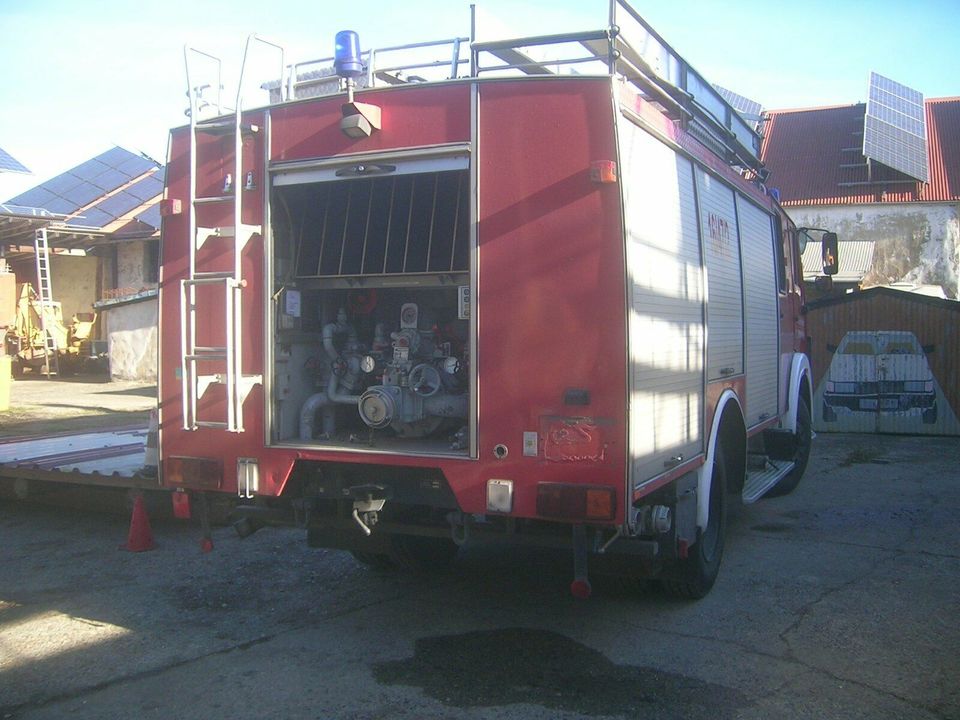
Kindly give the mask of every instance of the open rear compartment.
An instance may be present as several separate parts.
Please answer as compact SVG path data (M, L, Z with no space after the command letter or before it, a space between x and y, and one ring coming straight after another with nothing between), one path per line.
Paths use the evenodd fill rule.
M343 162L328 168L276 174L270 200L272 239L272 368L268 435L270 444L408 454L468 455L472 435L474 327L470 320L471 296L470 177L466 157L439 161L383 164Z

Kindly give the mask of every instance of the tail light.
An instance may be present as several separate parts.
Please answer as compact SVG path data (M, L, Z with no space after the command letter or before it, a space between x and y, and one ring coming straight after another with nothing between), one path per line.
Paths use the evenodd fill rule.
M191 457L171 456L164 461L164 477L166 484L204 489L218 489L222 487L223 481L223 467L220 459Z
M568 520L580 520L609 521L614 519L616 514L616 494L614 489L609 487L555 483L540 483L538 487L537 504L537 512L540 517Z

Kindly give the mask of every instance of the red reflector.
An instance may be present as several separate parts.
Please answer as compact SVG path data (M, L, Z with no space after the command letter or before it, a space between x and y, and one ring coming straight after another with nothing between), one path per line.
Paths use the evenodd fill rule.
M173 512L175 518L182 519L191 519L190 496L185 492L181 491L177 491L172 494Z
M537 513L540 517L573 520L595 520L608 521L614 519L616 510L616 498L614 488L556 483L540 483L538 487L537 504Z
M590 173L591 181L597 183L605 184L617 182L617 164L612 161L596 161L591 162Z
M164 460L164 479L167 484L206 489L218 489L222 486L223 480L222 463L219 459L172 456Z
M576 579L571 583L570 588L571 594L576 598L582 600L589 599L592 593L592 588L590 582L584 579Z
M182 200L175 198L167 198L161 200L159 205L160 215L163 217L182 214Z
M606 488L604 489L588 489L586 492L586 517L589 519L612 519L614 514L615 496L611 489Z

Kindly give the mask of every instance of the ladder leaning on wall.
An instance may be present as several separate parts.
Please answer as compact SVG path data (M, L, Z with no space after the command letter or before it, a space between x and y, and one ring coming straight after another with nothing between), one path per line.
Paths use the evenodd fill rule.
M48 327L48 308L52 306L53 298L50 267L50 256L46 228L36 230L34 241L35 260L37 275L37 294L39 307L40 327L43 336L44 372L48 378L59 374L58 349L55 336Z

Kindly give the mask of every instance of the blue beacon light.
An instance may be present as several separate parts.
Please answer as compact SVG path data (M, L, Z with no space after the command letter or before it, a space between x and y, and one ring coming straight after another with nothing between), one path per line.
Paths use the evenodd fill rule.
M361 58L359 38L356 32L348 30L337 32L335 39L335 48L334 65L338 76L350 79L355 78L365 74Z

